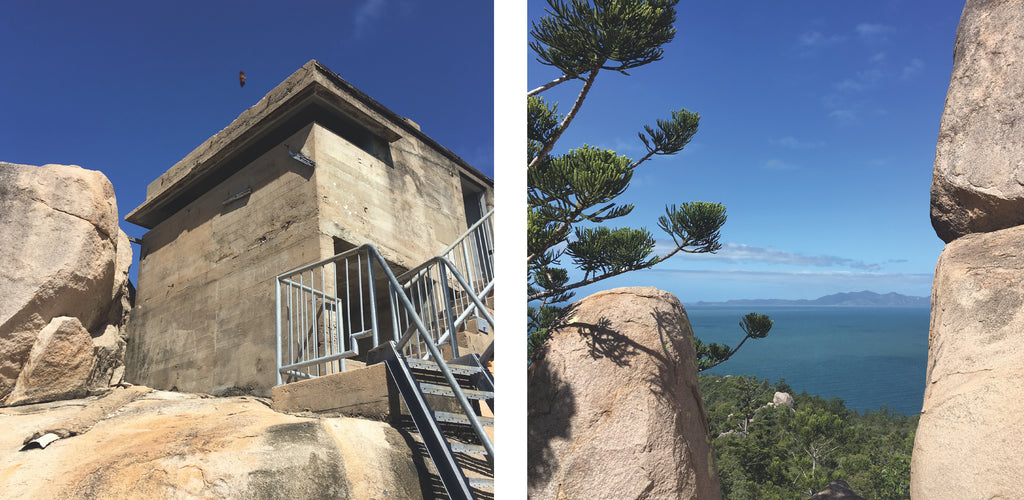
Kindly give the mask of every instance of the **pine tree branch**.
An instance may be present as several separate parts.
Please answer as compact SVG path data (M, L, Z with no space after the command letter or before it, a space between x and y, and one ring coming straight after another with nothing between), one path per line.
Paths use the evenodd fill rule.
M577 114L580 108L595 80L598 73L599 67L591 70L573 106L553 133L548 141L531 161L528 165L528 169L534 168L539 165L543 158L549 154L557 141Z
M527 264L529 265L542 255L552 246L558 242L563 240L571 228L572 221L582 213L583 208L579 207L578 209L573 211L566 219L541 246L541 249L533 254L528 255Z
M636 161L632 164L629 166L630 170L637 168L637 167L645 161L649 159L653 156L655 152L653 151L649 151L645 156Z
M559 294L597 282L612 277L629 272L648 268L651 266L629 266L608 273L583 280L573 284L563 286L556 289L546 290L527 297L528 302Z
M578 288L622 274L638 270L647 269L660 262L666 260L680 251L687 251L682 247L689 246L690 240L686 240L670 252L647 265L637 266L628 266L605 274L599 275L571 284L562 286L555 289L543 290L527 297L528 302L552 296Z
M571 213L566 216L564 221L541 246L541 250L533 254L528 255L527 264L530 264L546 252L549 248L565 238L572 226L573 222L580 222L577 220L586 208L578 205Z
M563 74L563 75L537 88L532 90L527 93L527 97L533 96L545 91L567 81L578 78L580 77L576 75Z
M736 353L743 344L751 337L748 335L746 335L743 340L724 357L720 359L712 365L705 367L698 371L705 371L709 369L713 368L723 363L729 359Z

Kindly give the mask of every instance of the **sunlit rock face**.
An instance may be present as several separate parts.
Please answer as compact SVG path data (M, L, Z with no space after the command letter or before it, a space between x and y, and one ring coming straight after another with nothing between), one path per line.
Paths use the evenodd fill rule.
M931 220L937 235L947 243L966 234L992 231L1024 224L1024 78L1024 3L1019 0L1001 0L991 1L967 0L955 41L954 65L938 138L931 191Z
M933 285L926 390L912 458L911 497L928 499L1019 498L1019 479L1024 476L1024 436L1018 417L1024 397L1024 268L1024 86L1024 0L967 0L956 36L954 66L936 151L931 205L932 223L939 237L948 243L937 263Z
M1024 400L1024 299L1024 226L994 232L965 236L946 246L937 264L933 290L926 393L912 456L911 492L914 498L942 499L965 498L1013 498L1019 494L1019 478L1024 477L1024 434L1019 425L1018 410Z
M118 227L118 213L112 184L101 172L65 165L28 166L0 162L0 256L0 404L19 404L80 396L91 389L106 388L117 374L123 373L124 340L121 335L129 313L132 291L127 277L133 256L128 238Z
M652 498L715 499L721 498L698 381L692 330L683 306L673 294L650 288L617 288L595 294L576 303L567 325L554 331L543 348L542 357L530 365L528 378L528 490L532 499Z
M112 389L106 396L21 406L0 408L0 421L5 422L0 437L0 490L5 500L60 499L308 499L410 499L435 498L424 473L422 482L411 440L385 422L343 417L315 418L278 413L268 407L266 402L250 397L212 398L204 395L157 391L140 386ZM61 439L41 441L49 444L44 449L31 445L21 452L24 442L48 434Z

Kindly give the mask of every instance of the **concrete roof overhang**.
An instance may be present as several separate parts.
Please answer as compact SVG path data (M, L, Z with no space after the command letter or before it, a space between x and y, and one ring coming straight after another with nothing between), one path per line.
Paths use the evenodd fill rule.
M353 120L388 142L393 142L404 134L412 135L450 159L466 174L489 186L493 186L493 180L423 133L419 129L356 88L315 60L311 60L273 89L256 104L244 112L224 129L208 139L148 186L146 201L126 216L125 221L150 229L177 212L211 188L232 175L309 123L316 122L330 129L340 129Z

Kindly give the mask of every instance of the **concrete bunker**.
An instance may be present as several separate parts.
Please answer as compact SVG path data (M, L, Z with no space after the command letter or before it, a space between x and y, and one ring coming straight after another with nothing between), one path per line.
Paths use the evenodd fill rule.
M148 185L146 201L127 215L126 220L149 229L142 239L137 301L129 325L126 380L156 388L217 394L240 391L268 395L276 382L275 277L281 273L365 244L374 244L396 276L437 255L493 207L493 181L423 133L414 123L397 115L315 61L308 62L248 110ZM379 336L395 336L384 324ZM332 287L343 290L337 277Z

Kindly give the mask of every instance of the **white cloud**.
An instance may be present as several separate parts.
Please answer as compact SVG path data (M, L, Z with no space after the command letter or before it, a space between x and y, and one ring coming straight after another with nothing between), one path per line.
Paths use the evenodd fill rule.
M858 110L850 108L844 109L838 109L832 110L829 114L830 117L840 121L846 122L850 122L858 120L859 115Z
M770 159L764 163L763 167L770 170L795 170L799 168L796 165L776 159Z
M847 78L833 85L836 90L848 92L859 92L867 89L867 85L863 82L856 79Z
M723 282L742 283L744 289L751 287L756 283L783 285L795 295L807 295L803 298L814 298L818 296L839 291L871 290L883 293L891 291L911 295L928 295L933 278L932 274L861 272L851 271L757 271L741 269L720 270L670 269L654 267L654 269L642 271L654 281L660 278L674 282L684 282L697 283L701 281L723 284ZM730 298L738 298L748 294L732 293ZM768 296L748 296L747 298L768 298ZM719 300L703 297L695 300Z
M875 64L880 63L885 60L885 59L887 55L885 52L880 52L875 54L869 58L869 62Z
M778 139L770 139L771 144L797 150L812 149L816 149L824 147L825 143L821 141L806 141L800 140L792 136L788 136Z
M387 0L368 0L357 9L354 17L353 38L358 39L368 32L371 24L381 18L384 13Z
M801 46L809 48L818 48L833 45L841 42L845 40L845 37L838 35L831 35L827 36L817 31L811 31L800 34L798 41Z
M758 262L798 266L823 267L843 267L866 271L878 271L882 265L875 263L867 263L858 260L842 257L827 255L810 255L769 248L729 242L723 244L722 249L713 254L686 254L681 258L715 261L748 262ZM658 243L667 247L671 243Z
M872 23L861 23L856 26L855 30L860 38L863 40L875 42L885 40L887 34L895 30L893 27L882 24Z
M921 71L924 67L924 63L921 59L913 58L908 64L904 66L901 72L901 78L907 79L912 77Z
M847 78L833 85L838 91L859 92L874 88L879 84L891 76L880 68L872 68L867 70L857 72L855 78Z

